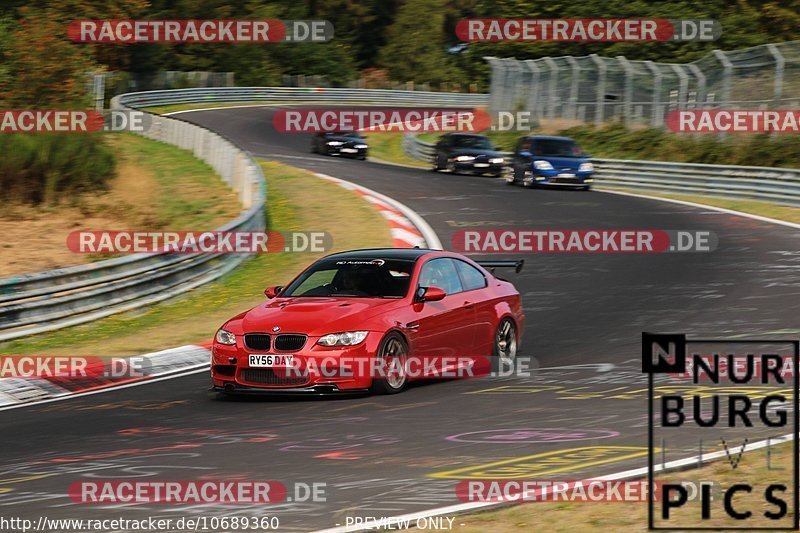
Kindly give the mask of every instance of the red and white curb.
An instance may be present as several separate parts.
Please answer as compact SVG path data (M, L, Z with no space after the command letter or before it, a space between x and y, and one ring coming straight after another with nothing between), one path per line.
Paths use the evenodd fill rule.
M438 237L431 227L417 213L398 201L371 189L342 179L320 173L314 173L319 177L359 194L363 199L373 205L388 222L393 240L393 246L399 248L412 248L417 246L421 248L442 249L442 245Z
M0 411L105 392L112 389L131 387L200 372L207 372L210 364L211 352L208 343L204 345L189 345L141 355L136 358L146 360L142 365L142 375L134 377L114 378L108 367L85 378L69 379L50 377L8 377L0 379Z

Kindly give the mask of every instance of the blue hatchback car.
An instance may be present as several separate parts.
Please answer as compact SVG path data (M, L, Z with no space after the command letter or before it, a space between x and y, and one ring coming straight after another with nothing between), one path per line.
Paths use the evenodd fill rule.
M563 137L535 135L521 138L517 143L512 158L512 170L505 179L509 185L521 184L526 187L547 186L568 187L589 190L593 181L592 176L594 169L589 159L574 139Z

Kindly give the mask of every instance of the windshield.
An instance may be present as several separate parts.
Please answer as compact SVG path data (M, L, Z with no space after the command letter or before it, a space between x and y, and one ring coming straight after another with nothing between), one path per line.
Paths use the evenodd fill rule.
M468 148L493 150L493 148L488 138L479 136L456 136L453 140L453 146L457 148Z
M582 148L575 142L571 140L549 139L538 139L533 142L533 153L536 155L556 157L585 157Z
M280 297L350 297L373 298L402 298L407 294L414 265L414 261L390 259L353 258L348 259L323 260L314 264L283 291Z
M358 132L348 131L343 131L339 132L330 132L326 135L331 136L337 136L346 137L361 138L361 136Z

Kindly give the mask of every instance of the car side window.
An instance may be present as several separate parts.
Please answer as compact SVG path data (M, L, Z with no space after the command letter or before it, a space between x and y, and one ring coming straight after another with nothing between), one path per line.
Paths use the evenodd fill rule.
M461 279L462 285L465 291L478 289L486 287L488 283L483 273L471 265L463 261L457 260L455 262L456 267Z
M448 258L439 258L428 261L424 264L421 271L419 279L419 286L424 287L437 287L445 291L447 295L462 292L463 288L453 260Z

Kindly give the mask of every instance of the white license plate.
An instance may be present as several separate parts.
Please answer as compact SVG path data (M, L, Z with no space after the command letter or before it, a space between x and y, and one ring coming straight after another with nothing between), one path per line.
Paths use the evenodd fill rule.
M562 178L574 178L575 176L575 174L567 173L560 173L562 174L558 174L557 177Z
M262 367L293 367L293 355L269 354L258 355L250 354L248 360L248 366L257 368Z
M357 153L358 150L353 148L342 148L340 151L344 153Z
M475 163L474 166L477 167L488 167L491 166L487 163Z

